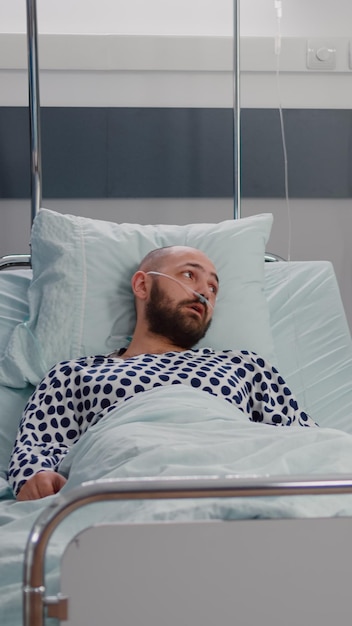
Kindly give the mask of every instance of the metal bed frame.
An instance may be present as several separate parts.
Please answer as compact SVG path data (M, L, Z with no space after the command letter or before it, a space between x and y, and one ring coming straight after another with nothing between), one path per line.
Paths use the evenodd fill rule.
M38 58L38 48L37 7L36 0L26 0L27 32L28 85L29 105L31 167L31 224L41 207L42 199L42 177L41 152L40 98ZM22 267L31 267L31 255L17 254L19 255L9 255L0 258L0 271L8 269L14 269Z
M185 478L181 479L167 478L157 480L149 479L138 479L93 481L73 490L64 497L60 495L38 518L32 529L27 544L24 565L23 590L23 626L44 626L44 611L47 610L47 616L64 621L68 619L68 599L62 595L52 596L45 596L44 560L50 538L61 521L80 507L103 501L174 499L248 497L263 496L267 497L283 495L288 496L305 495L352 494L352 477L342 477L336 478L327 478L315 479L299 478L290 480L280 477L265 478L260 480L251 478L245 479L228 478L224 479L218 477L206 478Z

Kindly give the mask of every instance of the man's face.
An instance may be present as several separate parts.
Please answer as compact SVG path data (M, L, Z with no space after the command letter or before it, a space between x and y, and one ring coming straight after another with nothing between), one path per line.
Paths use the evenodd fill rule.
M208 316L204 305L199 306L199 313L196 309L192 309L192 306L198 306L193 296L176 303L169 297L164 289L155 280L152 285L150 294L150 298L146 307L146 319L148 324L149 330L155 334L168 338L173 343L181 348L188 349L195 345L205 334L210 326L211 320Z
M202 253L195 252L193 257L189 254L176 254L170 257L170 261L160 269L167 276L154 276L151 287L150 294L145 313L149 329L153 333L167 338L176 345L184 349L189 349L204 337L210 325L218 287L218 280L212 264ZM197 293L203 295L209 303L200 302Z

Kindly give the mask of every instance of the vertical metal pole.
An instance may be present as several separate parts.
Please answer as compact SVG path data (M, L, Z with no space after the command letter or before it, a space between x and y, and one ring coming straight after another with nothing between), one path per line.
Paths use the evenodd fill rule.
M234 161L233 166L233 183L234 205L234 219L241 218L241 170L240 166L241 162L240 158L241 142L240 117L240 0L234 0L233 5L233 21L234 25L233 34L233 157Z
M31 172L31 219L32 223L41 206L42 196L41 148L40 129L40 102L39 87L38 54L37 19L36 0L27 0L27 35L28 69L29 103L30 127Z

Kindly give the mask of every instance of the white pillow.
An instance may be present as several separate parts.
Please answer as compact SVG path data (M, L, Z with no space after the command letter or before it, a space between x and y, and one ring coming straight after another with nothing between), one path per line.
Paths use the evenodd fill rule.
M332 264L327 261L292 261L288 263L267 263L265 269L266 276L265 289L270 311L271 325L279 370L294 393L299 403L320 426L336 428L352 433L352 342L335 273Z
M27 292L32 272L25 270L11 271L0 271L0 355L3 355L14 328L28 316L28 307ZM29 386L19 389L15 389L0 385L0 481L6 478L8 464L22 413L29 396L33 392L33 387Z
M274 351L270 325L269 310L264 291L264 255L272 224L272 214L266 214L212 224L170 225L154 225L120 224L63 214L42 208L33 223L31 241L33 278L29 291L29 321L17 325L11 337L5 355L0 363L0 383L16 387L24 386L28 382L36 385L56 362L85 355L106 353L124 345L134 329L135 315L130 279L143 257L152 249L175 244L192 246L203 250L215 264L220 280L220 290L212 324L206 336L199 345L208 345L216 349L235 348L253 350L274 362Z

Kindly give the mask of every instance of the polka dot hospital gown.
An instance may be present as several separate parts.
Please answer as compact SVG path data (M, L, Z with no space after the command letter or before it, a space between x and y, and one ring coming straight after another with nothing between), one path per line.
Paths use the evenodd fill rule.
M304 411L300 410L294 397L277 370L255 354L247 351L215 351L209 348L196 350L140 355L124 360L118 357L96 356L58 363L37 387L25 408L10 462L8 476L9 482L16 494L25 481L40 470L57 470L64 455L88 428L121 403L139 393L158 386L181 384L192 386L212 395L220 396L226 401L236 405L252 421L275 425L315 426L314 422Z

